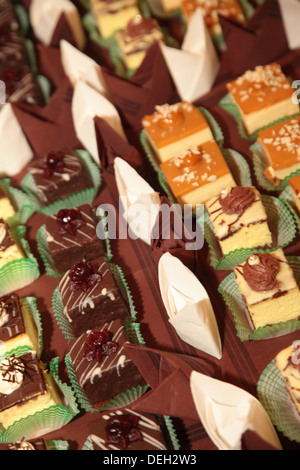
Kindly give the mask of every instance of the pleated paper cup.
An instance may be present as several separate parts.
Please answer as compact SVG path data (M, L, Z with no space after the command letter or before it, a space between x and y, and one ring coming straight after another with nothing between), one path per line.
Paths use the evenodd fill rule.
M262 145L258 142L256 142L250 147L253 157L253 167L256 178L258 183L262 189L269 192L280 191L284 190L289 184L289 179L299 174L300 174L300 169L294 172L287 176L282 180L281 180L279 184L275 186L272 182L268 180L264 173L267 166L266 164L265 157Z
M294 218L298 232L299 234L300 232L300 217L298 211L295 206L294 199L292 194L290 185L288 184L285 189L281 192L280 197L281 200L285 203L292 214Z
M31 202L29 198L26 193L17 188L13 187L9 178L4 178L0 180L0 184L3 190L8 198L15 209L15 214L4 220L9 226L10 228L14 227L18 225L23 225L27 223L27 222L34 213L34 209L31 205Z
M286 387L285 380L276 366L274 358L267 366L262 373L257 384L257 390L258 398L268 414L274 426L286 437L292 441L300 442L300 417Z
M130 320L135 321L137 317L137 313L133 297L131 293L123 272L120 267L112 263L108 263L111 272L117 286L123 298L129 309L130 316ZM61 330L67 341L74 339L70 324L64 312L64 307L58 286L54 291L52 298L52 306L55 318Z
M64 451L69 450L69 446L70 448L68 441L58 440L46 440L45 442L47 449L47 450L52 451L50 450L57 451Z
M222 99L219 103L219 106L231 115L234 119L236 121L237 129L241 138L251 141L257 140L258 136L258 132L264 129L266 129L281 122L283 122L296 116L297 115L286 116L273 122L271 122L267 125L262 127L256 131L249 135L246 130L237 105L232 101L230 96L228 92Z
M219 125L216 120L208 110L202 107L198 108L205 118L211 130L214 139L221 149L223 148L224 140L224 136L220 126ZM149 141L146 136L145 130L142 130L140 134L140 141L143 148L145 154L154 170L159 173L160 171L160 164L158 158L155 153Z
M17 291L17 290L29 285L39 278L40 275L38 263L36 259L31 252L29 244L25 238L26 232L26 226L18 226L11 229L12 235L16 242L22 249L24 253L24 258L11 261L4 265L0 270L0 296L2 296Z
M291 320L272 325L257 328L256 330L252 330L248 320L248 314L246 305L239 291L235 278L235 275L232 271L221 283L218 288L219 293L221 294L234 319L237 335L241 341L256 340L263 340L270 339L286 335L294 332L300 329L300 320ZM300 257L287 257L298 285L300 285ZM299 317L300 315L300 306L299 308Z
M251 254L256 253L272 252L279 248L284 248L290 244L295 238L297 231L296 224L292 214L286 205L279 199L272 196L262 195L261 199L266 212L269 228L273 237L273 245L269 248L243 248L234 250L227 254L223 255L218 241L215 236L212 224L208 213L205 209L203 218L197 220L203 230L205 239L209 247L210 255L210 263L215 269L222 270L232 269L239 264L245 261Z
M8 427L7 429L0 429L0 443L16 442L25 439L27 440L36 438L57 430L69 423L79 412L74 393L71 387L61 381L58 374L58 358L54 358L49 365L49 373L57 386L63 398L63 404L54 405L42 411L33 414L21 419Z
M43 206L39 200L36 186L32 175L29 173L25 176L21 183L21 187L27 194L29 196L31 205L36 212L39 212L49 216L57 213L62 209L71 209L86 204L91 204L96 197L102 182L102 178L100 168L96 165L87 151L83 150L75 150L75 153L79 159L91 183L91 187L74 194L66 198L61 199L47 206Z
M116 409L128 406L140 398L146 391L148 389L148 385L141 385L130 388L106 401L98 408L94 407L87 398L79 384L72 360L69 352L65 357L65 362L71 384L79 404L84 411L93 413L96 412ZM145 344L140 331L140 325L134 321L126 320L124 324L127 334L129 342L134 344L145 345Z

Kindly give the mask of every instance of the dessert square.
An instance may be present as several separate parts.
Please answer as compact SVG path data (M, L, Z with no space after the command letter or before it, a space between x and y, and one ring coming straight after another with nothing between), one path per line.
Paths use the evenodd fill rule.
M258 66L253 70L248 70L241 76L227 85L228 91L232 100L237 106L246 130L249 135L265 126L269 125L279 119L292 116L299 113L299 105L293 103L292 98L294 91L290 83L278 63L272 63L264 66Z
M291 398L291 403L294 403L297 411L300 415L300 368L299 363L300 345L295 346L291 345L282 350L276 355L275 360L275 364L284 379L286 386L286 388Z
M139 14L139 9L137 0L111 0L108 2L104 0L91 0L91 7L98 26L99 33L103 38L107 38L116 33L116 31L124 29L129 21Z
M34 351L31 351L18 357L12 356L7 357L0 362L0 422L6 429L15 422L30 415L48 408L61 402L59 395L54 385L52 378L42 368L38 360Z
M241 23L245 23L245 17L238 0L212 0L208 2L205 0L182 0L182 11L187 22L188 22L198 7L201 11L206 25L211 35L214 36L222 34L222 32L219 20L219 15L223 16L231 20Z
M64 308L64 312L69 322L74 336L78 336L90 329L92 329L119 318L123 320L129 317L129 311L111 273L108 264L103 256L87 263L85 262L80 262L75 265L63 275L59 283L59 290Z
M122 408L117 410L102 412L99 418L92 423L89 428L90 433L89 438L92 444L93 450L167 450L162 431L157 419L154 415L134 411L128 408Z
M261 144L265 159L266 167L264 172L266 177L270 181L276 186L285 178L294 172L300 169L300 116L297 116L263 130L259 132L257 141Z
M74 209L61 209L58 213L47 218L45 223L47 240L49 253L53 261L54 266L59 273L63 273L69 269L75 264L80 261L89 261L104 255L104 252L96 232L96 222L92 208L89 204L85 204Z
M218 195L223 187L230 186L235 186L235 182L221 151L215 141L211 140L183 151L167 161L160 164L160 167L176 199L182 204L192 204L193 206L204 203L211 198Z
M15 215L16 211L12 203L1 186L0 184L0 218L4 220L5 220L14 215Z
M12 235L8 226L3 219L0 219L0 269L6 264L12 261L18 260L19 259L24 258L24 254L20 247L17 244Z
M292 177L289 181L290 188L294 203L294 205L300 216L300 173L299 175Z
M117 319L87 332L70 342L69 348L71 361L72 360L79 384L88 399L93 406L97 408L106 401L111 399L123 392L139 385L144 385L145 382L134 363L126 354L124 347L128 340L125 328L121 320Z
M87 189L90 185L88 178L77 156L72 151L63 151L59 152L49 152L45 159L38 161L30 166L29 171L33 178L37 189L37 195L42 205L46 206L58 200L66 198L73 194L81 191Z
M205 118L198 108L185 101L170 105L167 104L156 106L153 114L145 116L142 120L142 123L146 136L150 143L160 162L164 162L181 152L189 148L214 139L211 130Z
M27 346L36 351L38 350L38 334L34 319L23 303L21 298L15 293L0 298L0 341L4 343L6 352L22 346Z
M118 45L122 60L128 70L133 70L138 68L143 61L149 48L156 42L164 42L164 36L157 21L152 18L146 18L139 14L127 23L126 27L115 35L116 41Z
M253 329L266 326L280 323L299 318L300 312L300 292L292 270L281 248L271 253L259 253L251 255L245 262L237 266L234 270L239 291L245 302L249 316L249 321Z
M215 236L219 243L223 255L235 250L243 248L266 248L272 246L272 236L268 226L267 215L261 199L260 192L254 187L242 187L241 186L223 188L218 195L207 201L206 206L214 232Z

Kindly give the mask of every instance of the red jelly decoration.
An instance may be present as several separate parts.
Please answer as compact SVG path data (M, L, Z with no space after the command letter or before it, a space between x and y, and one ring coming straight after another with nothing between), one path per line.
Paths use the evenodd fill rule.
M66 234L75 235L76 235L78 229L83 226L85 225L85 223L81 218L80 213L78 210L74 209L63 209L58 212L56 219L60 226L59 233L62 236Z
M58 173L62 173L64 169L64 165L63 154L60 152L56 152L50 151L52 152L49 152L46 158L46 162L44 167L44 175L47 179L48 178L52 176L54 172Z
M69 275L71 282L71 290L76 291L74 290L86 291L102 280L102 276L96 273L95 274L91 265L85 262L79 262L73 266L73 267L70 271Z
M126 449L132 443L143 439L142 435L139 429L138 430L139 417L134 415L126 414L113 416L109 419L106 426L106 431L107 435L105 444L110 446L110 444L119 446L122 449Z
M108 356L116 353L120 346L115 342L110 340L112 335L108 330L104 330L99 332L98 331L94 331L90 333L86 341L84 348L84 356L87 361L92 361L96 360L97 362L101 362L103 356Z

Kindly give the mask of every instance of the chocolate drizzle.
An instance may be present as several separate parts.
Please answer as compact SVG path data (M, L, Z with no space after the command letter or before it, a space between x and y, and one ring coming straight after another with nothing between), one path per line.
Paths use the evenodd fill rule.
M250 256L246 262L244 266L243 271L244 278L251 288L252 289L258 292L269 291L279 287L279 282L277 279L277 275L279 271L280 267L280 263L278 259L268 253L263 253Z
M234 187L230 190L229 194L224 197L221 196L219 199L220 204L222 208L223 213L230 214L230 215L235 214L241 216L245 211L248 208L253 204L255 197L254 191L250 188L246 187Z

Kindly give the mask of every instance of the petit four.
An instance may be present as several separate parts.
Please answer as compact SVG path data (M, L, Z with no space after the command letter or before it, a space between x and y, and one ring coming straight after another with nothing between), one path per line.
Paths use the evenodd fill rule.
M237 106L247 133L250 135L263 127L271 124L277 120L285 117L289 117L299 113L299 105L293 103L292 98L294 91L290 83L278 63L272 63L264 66L256 66L254 70L248 70L241 76L235 80L227 84L227 88L231 99Z
M96 233L96 225L94 214L92 208L88 203L73 209L61 209L57 214L49 216L45 222L46 230L46 237L48 245L49 254L53 261L54 266L59 273L63 273L70 268L76 263L83 260L89 261L104 254L100 241Z
M293 198L294 205L296 208L299 214L300 214L300 174L298 175L293 177L289 179L290 190Z
M126 390L139 385L145 385L145 381L131 359L126 355L124 347L128 340L125 327L120 319L117 319L92 330L87 331L77 338L71 341L69 347L70 355L79 384L88 399L96 408L100 407L102 403L115 397Z
M27 346L36 351L38 350L38 335L35 322L31 314L26 307L19 296L15 293L0 298L0 341L4 343L6 352L22 346Z
M102 412L100 416L90 427L90 432L89 439L91 443L93 450L125 450L129 451L136 450L167 450L161 428L156 417L150 414L144 414L132 410L128 408L123 408L117 410Z
M266 326L280 323L299 318L300 314L300 292L292 270L281 248L269 253L259 253L251 255L245 262L237 266L234 270L239 291L246 305L249 316L248 319L253 329Z
M152 115L147 115L142 119L142 123L145 134L158 158L162 162L167 161L168 159L189 148L203 143L213 139L211 130L206 120L201 111L189 102L184 101L170 105L169 104L157 105Z
M206 206L214 232L224 255L237 249L244 248L266 248L272 246L272 236L268 224L266 212L259 193L255 187L243 187L237 186L230 188L231 187L223 188L217 196L207 201Z
M1 186L0 184L0 218L5 220L14 215L15 215L16 211L12 203Z
M187 149L166 161L161 163L160 167L176 199L183 204L191 204L194 206L205 202L213 197L218 195L223 187L228 186L235 186L235 182L220 149L213 139L202 144Z
M275 364L285 381L286 388L290 396L293 404L294 403L298 413L300 414L300 346L299 344L295 347L291 345L282 350L276 355L275 360Z
M59 290L64 308L64 313L70 323L73 335L77 337L88 330L95 328L118 318L123 320L129 316L129 311L117 286L115 283L109 267L104 257L100 257L88 263L84 262L77 263L63 275L59 283Z
M18 357L10 356L3 359L0 364L0 422L5 429L19 420L27 417L57 404L61 404L61 400L51 377L42 367L36 356L35 351L31 351Z
M0 219L0 269L6 264L12 261L14 261L25 257L23 252L14 239L8 226L3 219Z
M141 64L145 57L146 53L150 46L156 42L164 42L164 37L157 20L150 18L146 18L139 14L131 20L128 23L124 29L115 34L116 39L122 60L128 70L133 70L138 68Z
M83 167L80 162L79 158L71 151L66 151L56 152L50 151L45 159L39 160L34 163L29 167L29 171L33 178L36 188L36 193L42 205L45 206L88 188L90 184Z
M276 186L285 178L295 171L300 170L300 117L297 116L263 130L259 131L258 141L262 147L266 165L265 171L264 172L266 177Z
M222 34L222 32L219 20L219 15L220 15L240 23L245 23L245 17L238 0L211 0L208 2L205 0L182 0L182 10L186 21L188 22L198 7L201 10L207 27L211 35L214 36Z
M91 6L95 20L96 20L99 32L102 38L108 38L118 31L124 29L129 21L139 13L139 9L137 0L90 0Z

